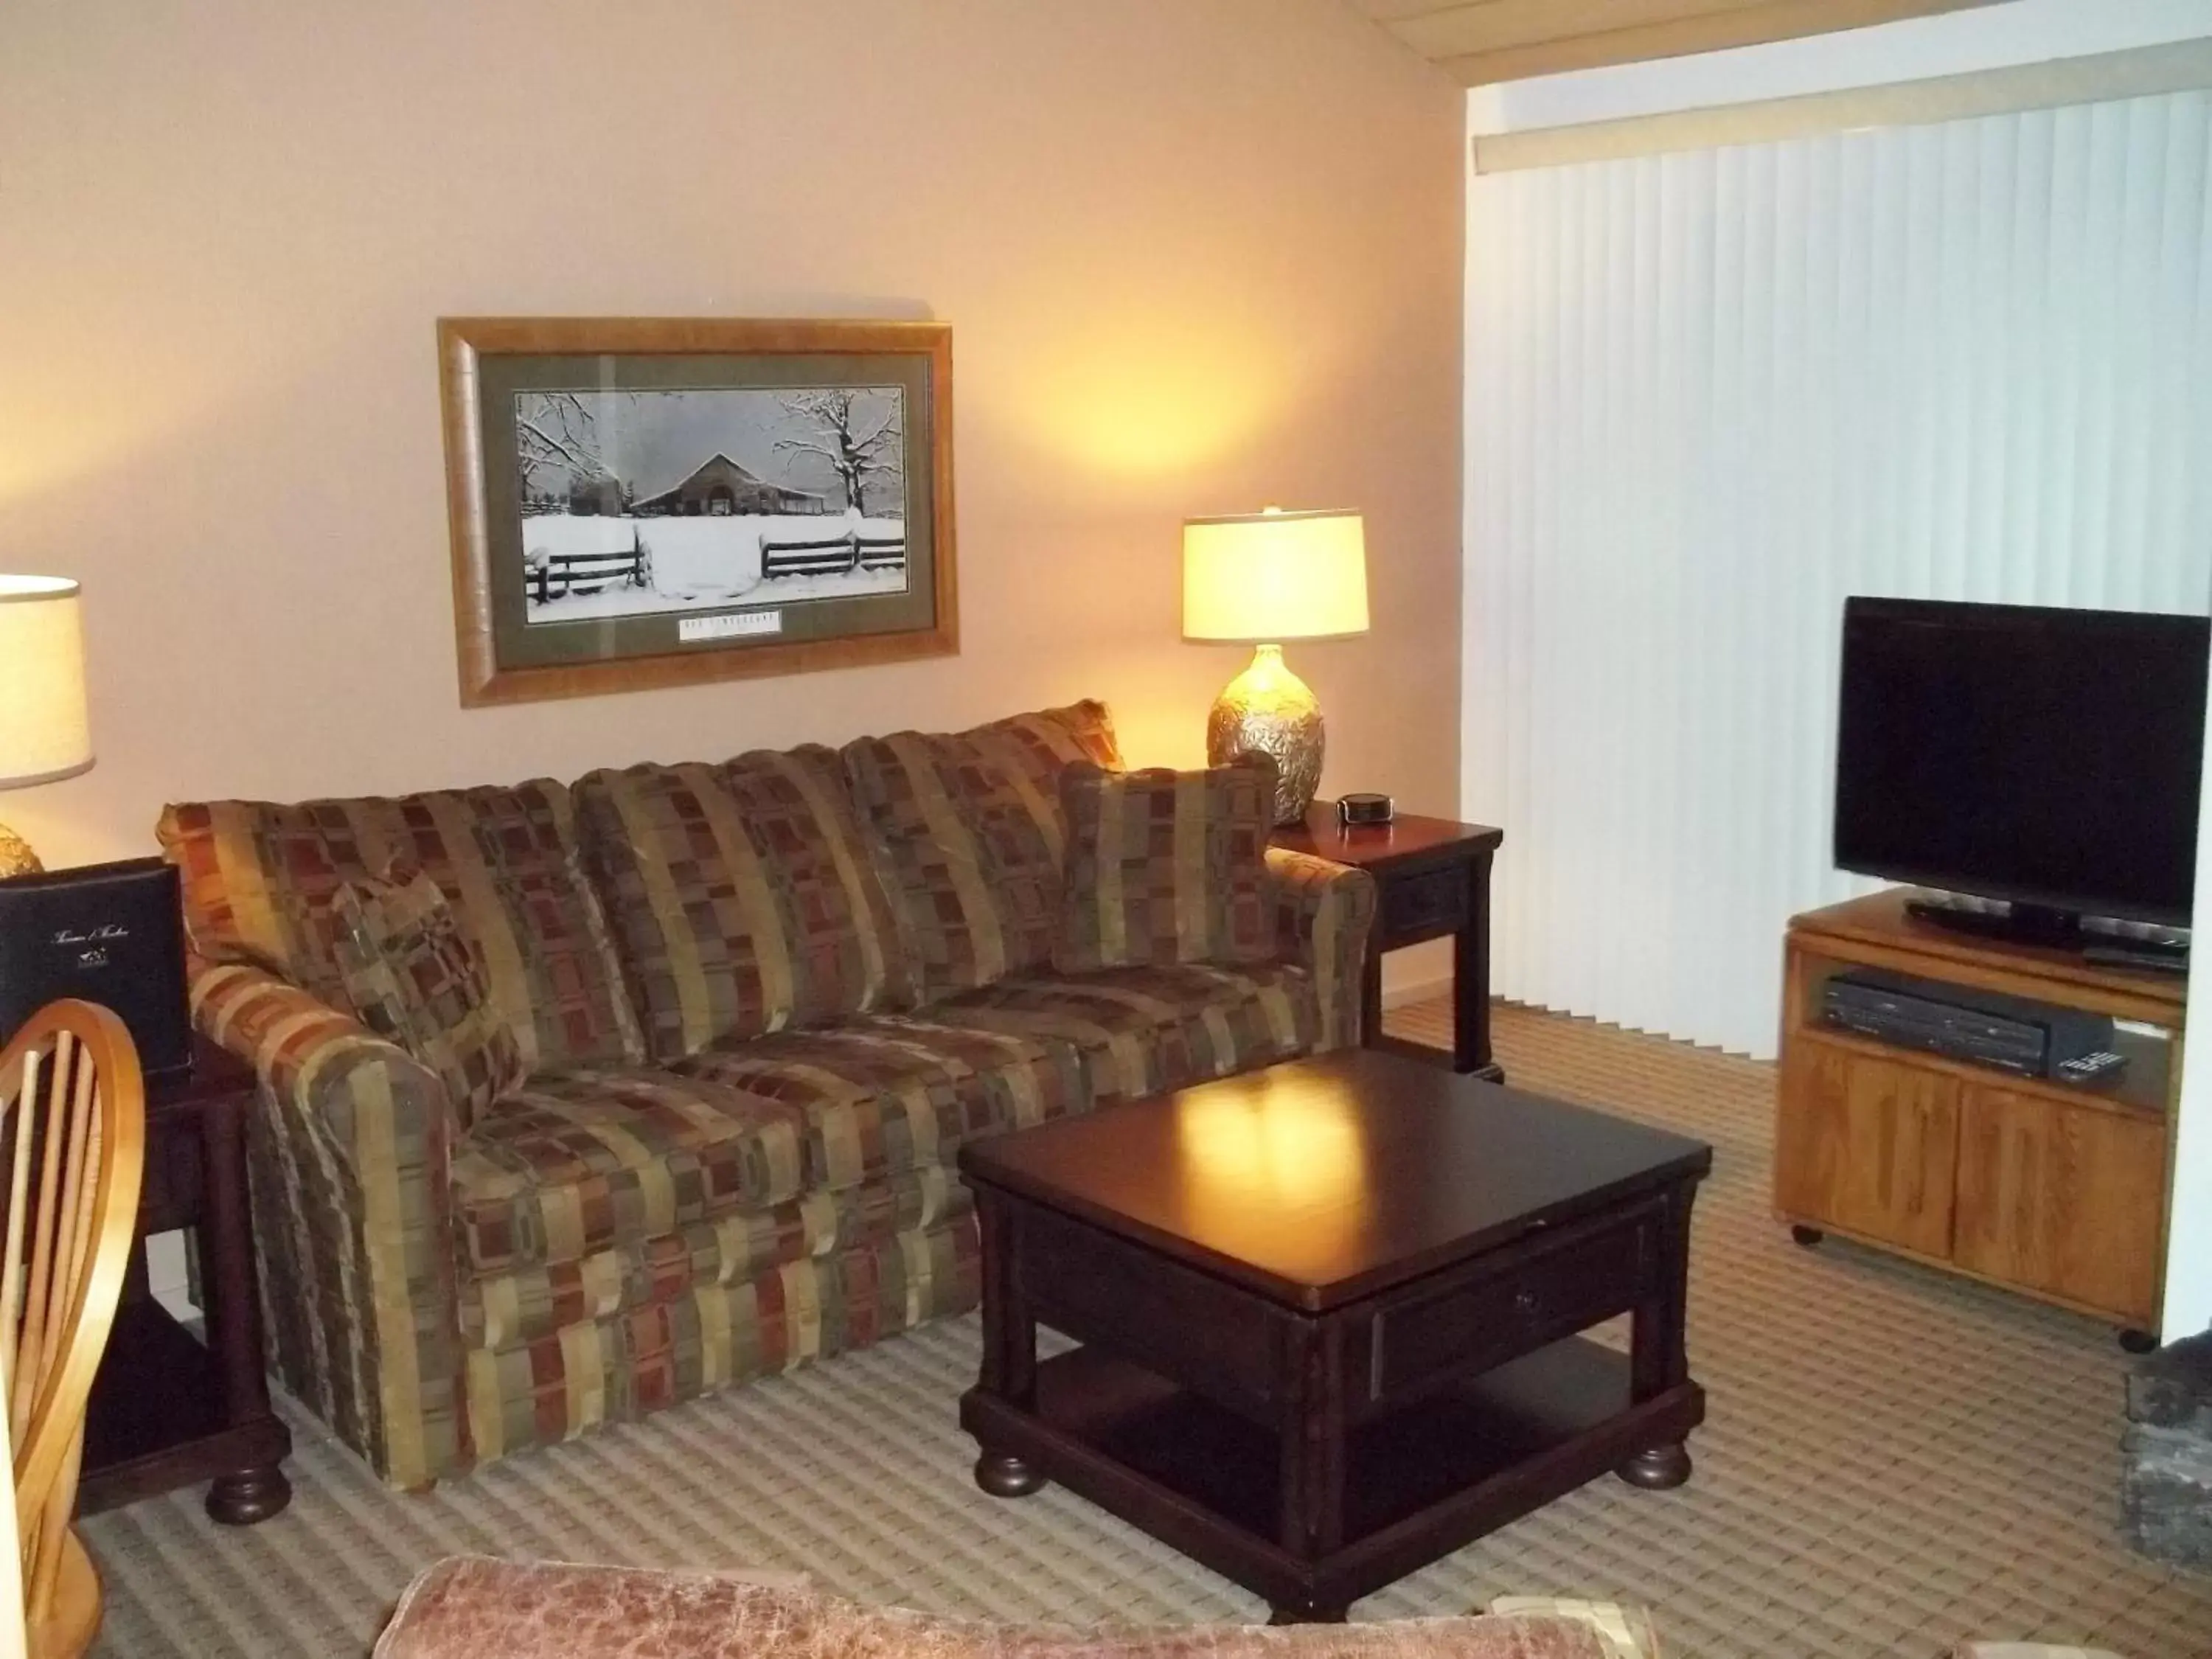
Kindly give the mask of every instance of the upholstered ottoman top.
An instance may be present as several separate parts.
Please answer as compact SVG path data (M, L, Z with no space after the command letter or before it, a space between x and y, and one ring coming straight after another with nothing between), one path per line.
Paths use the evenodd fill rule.
M1589 1623L1539 1613L1285 1628L1207 1626L1152 1631L994 1626L896 1609L873 1609L811 1591L707 1573L514 1563L459 1557L428 1568L408 1589L375 1651L376 1659L1624 1659L1624 1650Z

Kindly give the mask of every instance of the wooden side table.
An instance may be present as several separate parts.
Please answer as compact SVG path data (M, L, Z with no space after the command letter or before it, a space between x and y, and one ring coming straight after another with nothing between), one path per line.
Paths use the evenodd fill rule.
M264 1363L258 1288L247 1195L245 1139L246 1117L258 1099L252 1067L204 1037L195 1037L193 1070L179 1077L149 1080L146 1111L146 1164L136 1251L88 1406L77 1512L88 1515L206 1479L212 1481L204 1506L218 1522L249 1525L280 1512L292 1494L280 1465L292 1448L289 1431L271 1410ZM208 1340L198 1340L155 1298L149 1285L144 1244L148 1235L187 1226L196 1231Z
M1338 823L1334 802L1319 802L1310 808L1304 823L1277 830L1273 843L1369 872L1378 883L1379 898L1375 941L1369 955L1361 994L1366 1045L1434 1060L1441 1051L1384 1034L1382 1029L1381 957L1386 951L1448 936L1455 939L1454 1045L1447 1058L1453 1070L1503 1082L1504 1074L1492 1057L1489 1016L1489 884L1492 859L1504 837L1498 828L1402 813L1389 824L1344 827Z

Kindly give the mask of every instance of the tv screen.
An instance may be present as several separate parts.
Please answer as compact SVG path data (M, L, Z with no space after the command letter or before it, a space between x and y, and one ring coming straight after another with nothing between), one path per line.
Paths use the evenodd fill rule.
M2190 922L2212 623L2206 617L1854 598L1844 605L1834 853L1838 866L1863 874L2052 908L2176 926Z

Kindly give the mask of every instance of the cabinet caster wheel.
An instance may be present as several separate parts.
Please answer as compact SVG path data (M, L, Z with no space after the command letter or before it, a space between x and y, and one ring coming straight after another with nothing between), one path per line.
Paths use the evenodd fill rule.
M2118 1345L2127 1353L2137 1355L2147 1354L2156 1351L2160 1345L2158 1337L2154 1334L2138 1328L2127 1328L2120 1330L2118 1335Z
M1790 1229L1790 1235L1794 1243L1802 1247L1811 1248L1823 1243L1826 1236L1822 1230L1802 1224L1793 1224Z

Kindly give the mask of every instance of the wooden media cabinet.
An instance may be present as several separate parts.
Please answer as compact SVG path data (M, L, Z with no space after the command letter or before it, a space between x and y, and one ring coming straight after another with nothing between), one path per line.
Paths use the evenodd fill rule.
M2075 953L1969 937L1908 916L1911 890L1894 889L1795 917L1787 931L1773 1200L1776 1211L1808 1245L1829 1232L2115 1322L2130 1346L2146 1346L2159 1325L2172 1126L2180 1079L2186 978L2091 964ZM1883 1042L1824 1024L1820 1003L1826 978L1848 968L1869 968L2111 1016L2119 1024L2111 1047L2128 1058L2124 1074L2088 1086L2072 1086Z

